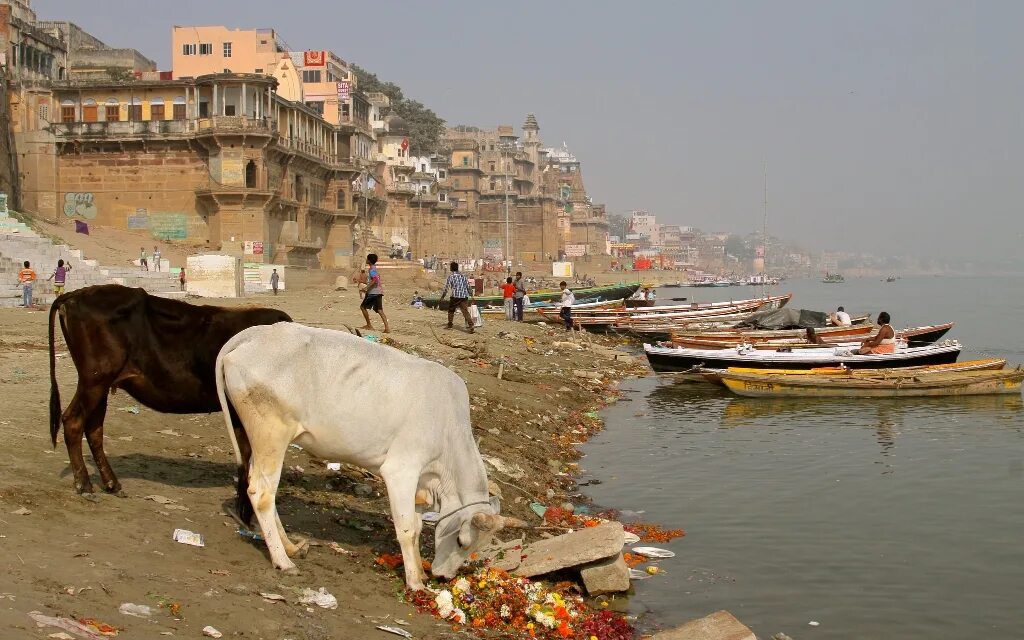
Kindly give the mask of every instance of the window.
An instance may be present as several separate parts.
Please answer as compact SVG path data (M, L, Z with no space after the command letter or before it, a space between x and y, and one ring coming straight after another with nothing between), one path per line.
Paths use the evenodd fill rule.
M439 192L438 197L438 201L441 202L447 202L448 200L448 194L445 192Z
M307 69L302 71L303 83L317 83L321 82L322 73L321 70L311 70Z
M128 106L128 119L132 121L142 121L142 104L132 104Z
M232 57L232 42L223 42L223 57L228 58Z
M257 68L253 71L257 74L262 74L264 73L264 69L262 68Z
M83 104L83 122L98 122L98 106L94 99L88 98Z
M462 161L462 165L465 166L469 166L470 162L468 161L470 160L468 156L463 156Z
M111 98L106 101L105 108L105 120L108 122L116 122L120 120L120 106L116 99Z
M337 209L342 210L346 209L346 193L342 190L339 189L337 192Z
M173 110L173 120L185 120L187 116L186 103L185 98L180 96L174 99Z
M156 121L165 119L165 108L163 98L153 98L150 102L150 119Z
M75 122L76 120L76 112L75 103L69 100L64 100L61 105L61 121L66 123Z
M489 169L492 173L493 172L496 170L494 161L491 161L489 164Z
M182 44L182 55L187 56L192 56L196 55L196 44Z
M207 101L200 101L199 106L199 118L205 118L210 117L210 103Z
M245 183L247 188L255 188L257 180L257 168L254 160L249 160L245 169Z
M213 51L213 47L212 43L199 43L199 55L212 55Z
M232 116L236 115L236 106L232 104L228 104L224 106L224 116Z
M350 105L347 103L342 103L341 108L342 118L348 119L350 112Z
M438 170L437 174L439 180L443 180L446 179L446 174L445 170Z
M306 101L305 104L309 107L315 111L320 115L323 116L324 112L324 101Z

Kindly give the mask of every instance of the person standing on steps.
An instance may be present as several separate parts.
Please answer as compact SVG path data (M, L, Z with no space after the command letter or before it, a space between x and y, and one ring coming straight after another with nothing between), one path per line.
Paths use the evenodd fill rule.
M153 255L152 254L154 265L154 271L159 272L161 271L161 255L162 255L158 246L154 246Z
M459 263L454 261L449 264L451 272L446 281L439 298L439 306L450 290L451 297L448 309L448 318L447 329L453 328L453 321L456 308L460 309L465 320L468 333L475 333L474 324L469 312L469 300L471 296L468 280L465 275L459 272Z
M514 282L515 288L513 298L513 310L514 320L518 322L523 322L524 306L525 302L526 290L522 272L516 272Z
M71 266L64 263L63 259L59 259L55 270L47 280L54 280L54 292L56 296L58 296L64 293L67 272L71 270Z
M270 281L271 287L275 296L278 295L279 279L279 273L274 268L270 277Z
M390 333L388 321L383 311L383 290L379 273L377 267L378 255L370 253L365 260L368 266L367 281L367 290L364 299L360 306L366 324L360 328L373 330L369 316L369 310L373 310L379 314L384 324L384 333Z
M24 261L23 266L18 275L18 280L23 289L23 307L28 308L32 307L33 295L33 285L37 278L36 272L30 266L30 261Z
M147 253L145 247L141 247L140 252L140 271L147 271L149 270L147 258Z
M184 267L182 267L179 272L179 276L180 288L181 291L185 291L186 287L186 272Z

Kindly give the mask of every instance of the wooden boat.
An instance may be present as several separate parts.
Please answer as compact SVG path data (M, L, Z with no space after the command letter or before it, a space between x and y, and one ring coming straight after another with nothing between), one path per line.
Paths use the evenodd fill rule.
M573 289L576 298L583 300L595 299L608 300L620 300L630 297L640 288L641 282L630 283L577 289ZM527 294L532 302L553 302L560 299L562 293L556 289L551 291L531 291ZM492 296L477 296L473 298L476 304L482 306L503 306L503 298L499 295ZM429 308L439 308L439 300L437 296L424 298L424 305Z
M840 274L836 273L832 273L826 272L826 274L822 281L824 283L844 283L845 281L844 277Z
M694 370L690 376L700 376L700 380L713 383L721 384L721 375L726 373L733 374L748 374L753 373L796 376L817 375L841 375L857 377L889 377L916 374L920 375L932 373L995 370L1002 370L1006 364L1006 359L988 358L946 364L886 369L850 369L843 367L824 367L808 369L763 369L744 367L731 367L727 369L709 369L705 368Z
M624 308L624 299L612 300L592 302L583 302L573 305L574 312L578 309L602 309L610 311L620 310ZM537 313L542 309L552 309L559 310L556 306L550 303L531 303L531 304L524 307L524 314L531 313ZM500 306L491 306L482 308L481 313L487 315L504 315L504 305Z
M989 370L952 372L906 373L895 372L889 377L815 374L798 376L757 373L725 373L720 376L723 384L736 394L749 397L833 397L856 398L913 397L939 397L977 395L1020 394L1024 371L1019 368L1009 370Z
M624 300L624 307L629 308L642 308L655 307L657 300L655 299L638 299L630 298Z
M709 339L738 344L745 342L752 343L759 341L792 338L799 338L805 335L806 329L757 330L741 327L731 326L713 330L687 329L683 328L673 333L673 338L690 338ZM860 316L853 318L852 326L828 326L815 329L821 337L860 336L869 334L876 328L868 322L869 316Z
M679 337L673 336L672 343L677 346L701 349L719 349L733 347L740 343L749 344L757 349L774 350L784 346L799 349L813 348L819 346L807 343L804 338L765 338L755 335L743 334L743 340L738 340L731 336L725 339L707 338L698 334L691 337L687 336ZM941 339L952 327L954 323L941 324L903 329L897 332L897 337L907 341L908 346L920 346L933 343ZM844 346L861 341L875 335L877 327L865 325L855 333L844 331L833 333L827 333L827 328L816 329L817 334L828 346ZM806 330L797 330L802 336Z
M806 369L841 366L849 368L888 368L955 363L961 350L959 342L948 342L944 344L901 348L890 354L857 355L852 349L838 348L822 348L798 350L784 352L756 350L748 346L726 349L693 349L681 347L644 344L645 353L652 368L656 371L686 371L696 368L726 369L730 367L743 367L763 369Z
M698 315L702 312L716 311L727 313L755 310L765 307L781 308L791 300L792 294L730 301L703 303L699 302L691 302L687 304L665 305L623 310L614 314L598 311L586 313L580 315L623 316L631 316L652 318L659 317L668 317L674 314L689 315L693 314Z

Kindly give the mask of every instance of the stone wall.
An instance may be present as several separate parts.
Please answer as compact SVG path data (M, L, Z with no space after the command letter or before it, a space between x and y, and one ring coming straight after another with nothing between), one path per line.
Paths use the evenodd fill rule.
M56 210L61 221L76 219L116 228L146 230L156 239L177 241L219 249L221 233L230 233L231 229L223 229L218 233L211 233L208 213L196 197L196 190L209 187L209 173L200 152L191 150L161 150L152 152L128 151L117 153L64 154L57 157ZM262 220L253 222L262 228Z
M209 255L188 256L186 263L186 290L188 294L206 297L214 297L229 298L240 297L243 293L243 269L241 259L234 256L209 254Z

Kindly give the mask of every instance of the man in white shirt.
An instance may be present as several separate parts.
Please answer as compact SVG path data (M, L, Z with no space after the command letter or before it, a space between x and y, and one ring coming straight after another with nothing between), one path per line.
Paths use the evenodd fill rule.
M575 297L573 293L567 286L567 282L563 281L559 284L562 292L561 297L561 305L560 316L564 321L566 331L571 331L573 327L572 311L572 307L575 303Z
M852 326L852 320L849 314L845 312L844 307L840 306L835 314L833 314L832 323L836 326Z

